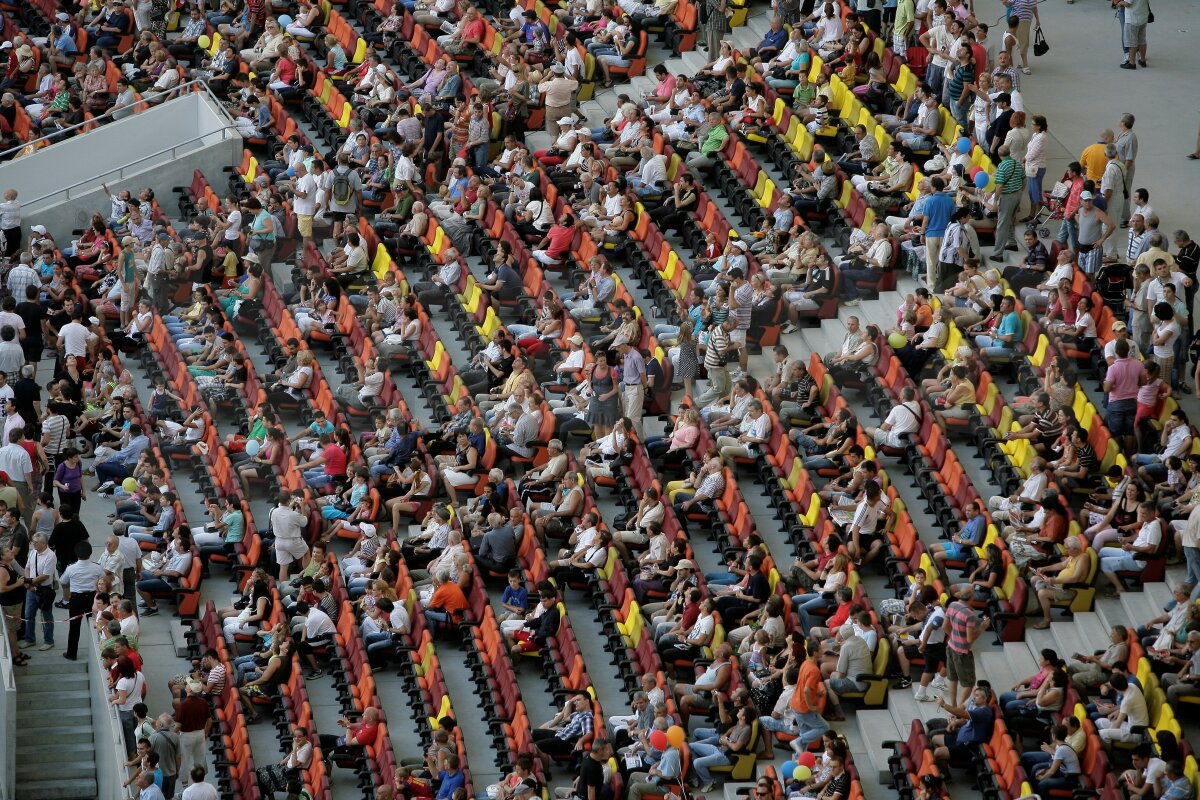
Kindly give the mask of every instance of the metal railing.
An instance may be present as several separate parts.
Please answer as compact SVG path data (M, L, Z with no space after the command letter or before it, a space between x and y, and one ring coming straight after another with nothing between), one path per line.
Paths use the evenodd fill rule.
M11 800L15 798L16 784L16 696L15 677L10 640L7 635L0 635L0 800Z
M43 136L0 152L0 161L23 150L29 146L59 138L64 134L90 126L100 128L100 121L108 119L117 120L116 114L127 113L138 114L153 107L147 99L141 99L130 106L112 109L103 114ZM191 86L193 92L202 90L213 102L216 106L224 111L224 107L220 100L216 97L203 79L195 79L169 90L175 96L165 99L165 103L183 96L183 90Z
M133 787L123 787L125 772L122 766L126 758L124 733L116 706L108 701L107 672L102 663L99 635L92 623L92 618L89 614L83 622L84 634L87 638L87 651L89 686L91 699L92 725L96 770L97 800L127 800L133 797Z

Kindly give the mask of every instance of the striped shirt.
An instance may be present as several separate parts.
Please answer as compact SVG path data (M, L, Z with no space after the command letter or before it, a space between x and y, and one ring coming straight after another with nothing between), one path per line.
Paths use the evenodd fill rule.
M744 331L750 328L751 321L753 288L748 282L743 282L734 292L734 298L738 305L731 311L737 320L738 324L736 329Z
M718 470L707 475L702 481L693 498L696 501L710 500L716 497L723 491L725 483L724 475L722 470Z
M1010 156L1003 159L996 170L994 177L996 183L1002 194L1012 194L1022 190L1024 179L1023 170L1015 159Z
M704 363L706 369L717 369L723 366L723 359L729 344L729 336L722 326L718 325L711 332L709 336L705 354Z
M946 610L947 631L946 635L948 649L954 652L962 654L970 652L971 646L968 637L969 633L980 625L972 607L960 600L955 600Z

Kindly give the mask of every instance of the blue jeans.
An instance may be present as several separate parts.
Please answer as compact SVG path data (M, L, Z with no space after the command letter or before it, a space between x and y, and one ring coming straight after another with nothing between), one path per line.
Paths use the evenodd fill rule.
M808 613L827 609L831 603L820 593L814 592L796 595L792 599L792 603L800 624L805 635L809 634L812 623Z
M1200 597L1200 548L1184 547L1183 553L1187 569L1187 582L1195 587L1192 594L1192 599L1194 600Z
M1036 175L1028 177L1028 191L1032 203L1040 206L1043 202L1043 191L1042 182L1046 172L1046 168L1042 167L1037 170Z
M803 748L807 749L809 745L817 741L830 727L817 711L810 711L806 713L796 713L798 728L798 740Z
M35 592L26 592L24 608L24 631L23 640L30 642L36 642L36 617L39 610L39 603ZM50 645L54 644L53 604L48 609L41 609L43 625L43 643Z
M720 733L714 728L698 728L692 733L692 741L711 745L715 745L719 740Z
M721 585L725 586L735 584L740 580L740 576L727 572L719 573L707 573L705 576L705 583L709 585Z
M125 464L117 462L107 461L95 466L95 470L96 476L102 483L108 481L119 482L124 478L129 476L129 469Z
M844 297L848 300L858 299L861 295L855 281L869 281L877 284L882 277L880 272L873 269L841 268L841 278Z
M1052 760L1051 755L1041 751L1024 752L1020 757L1020 763L1028 775L1032 776L1038 767L1050 764Z
M989 336L979 335L975 340L982 353L990 359L997 359L1012 358L1013 350L998 339Z
M1078 225L1073 219L1065 219L1061 227L1057 237L1057 241L1073 250L1077 250L1078 246Z
M390 633L380 631L370 634L364 639L369 659L372 654L378 657L382 657L395 651L395 644Z
M303 472L303 476L305 481L311 488L316 489L322 488L333 483L333 477L325 473L323 467L316 467Z
M704 784L712 782L712 775L709 771L709 767L730 765L729 759L719 747L713 744L695 742L690 745L692 756L692 763L697 780Z
M174 592L173 587L164 579L154 575L148 571L144 571L136 585L138 592L144 592L153 596L158 595L169 596Z

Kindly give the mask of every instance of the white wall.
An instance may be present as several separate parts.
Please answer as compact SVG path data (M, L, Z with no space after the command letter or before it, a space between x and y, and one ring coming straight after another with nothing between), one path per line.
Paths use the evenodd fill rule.
M68 243L73 228L84 227L93 211L103 211L107 217L108 200L100 184L107 182L112 189L152 187L169 214L175 214L170 188L189 183L193 169L200 169L214 181L218 176L209 173L239 162L243 142L225 111L202 92L192 92L155 107L0 165L0 187L17 189L25 225L35 222L46 225L59 243Z
M11 800L15 798L16 716L16 690L9 636L0 636L0 800Z

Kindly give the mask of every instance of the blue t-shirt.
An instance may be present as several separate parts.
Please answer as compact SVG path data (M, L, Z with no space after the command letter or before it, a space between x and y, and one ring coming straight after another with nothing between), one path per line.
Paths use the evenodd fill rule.
M971 543L972 546L979 546L982 542L985 536L987 528L986 523L986 518L980 514L976 514L964 527L960 534L960 538Z
M1014 335L1014 339L1007 342L1002 342L1001 346L1011 347L1016 347L1019 343L1019 338L1021 329L1019 317L1015 311L1004 316L997 330L998 336Z
M959 730L956 744L968 746L981 744L988 741L992 738L995 720L995 715L993 707L989 705L968 710L969 719L965 725Z
M926 199L923 210L927 220L925 233L926 237L943 237L956 206L952 197L945 193L930 194Z
M528 591L526 587L522 586L515 589L510 585L505 587L501 598L502 604L520 607L527 607L528 599Z
M444 770L439 773L440 786L435 796L437 800L446 800L451 797L456 789L465 787L465 777L462 770L457 770L453 773L449 773Z
M782 27L777 31L768 30L764 35L760 49L774 48L778 49L782 48L787 41L789 35L787 30Z

